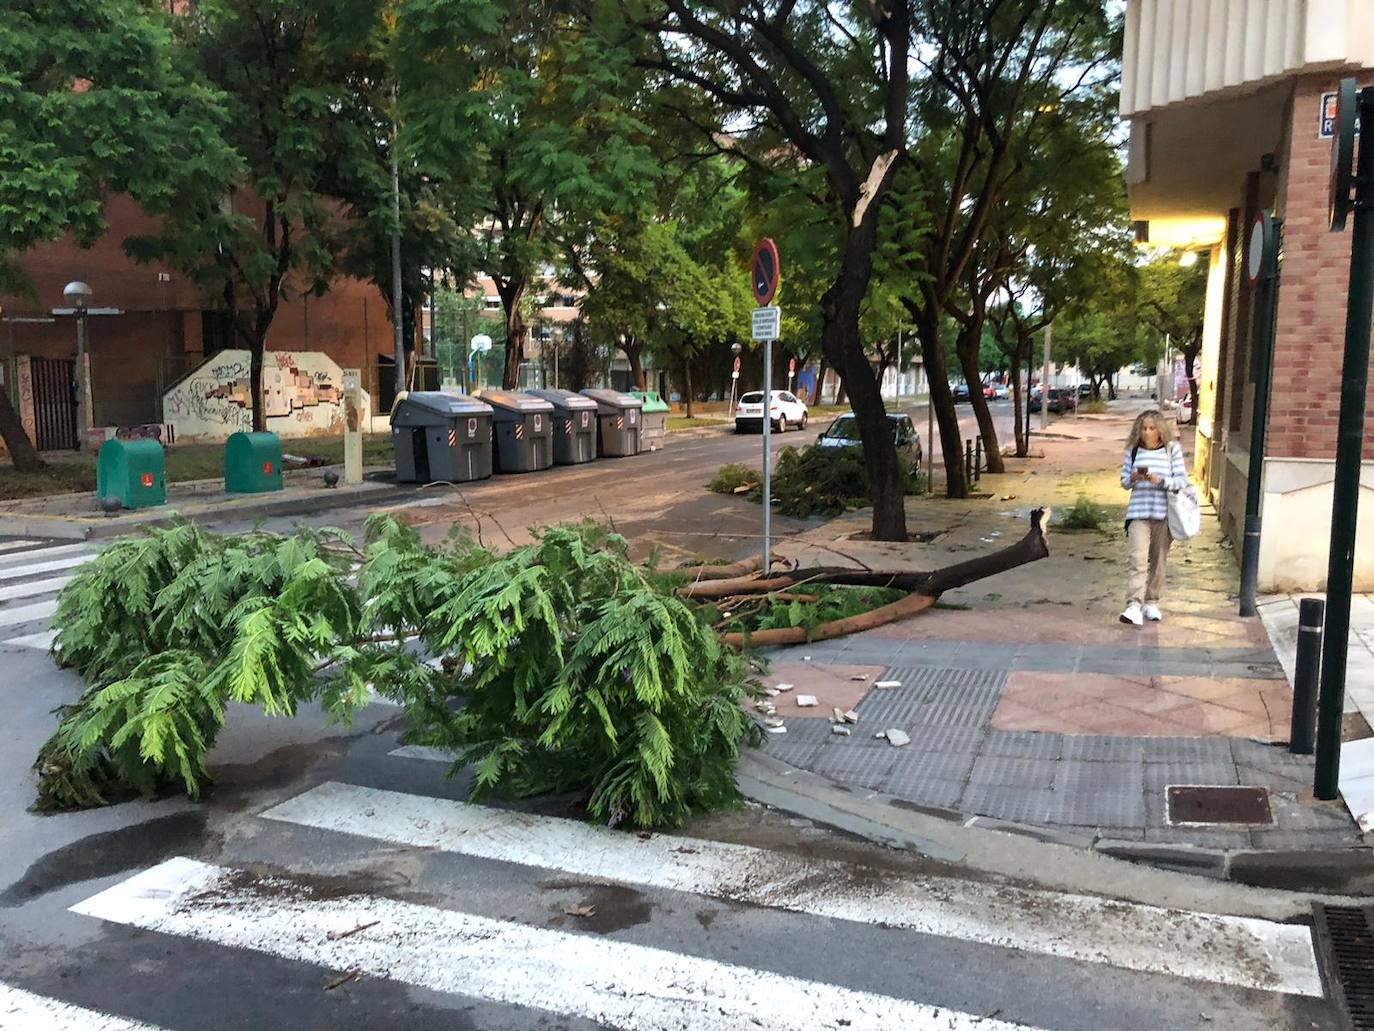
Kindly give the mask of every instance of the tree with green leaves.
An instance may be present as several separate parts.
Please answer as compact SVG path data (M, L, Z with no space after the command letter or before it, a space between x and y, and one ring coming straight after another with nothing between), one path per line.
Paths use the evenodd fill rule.
M604 33L611 47L625 47L625 37L617 26L636 34L636 62L657 75L665 89L690 89L707 98L715 109L713 117L699 126L705 138L719 143L727 128L732 143L756 161L777 166L813 166L823 177L821 188L836 256L821 298L821 345L828 361L839 371L852 400L870 473L875 539L906 540L901 474L878 383L859 335L859 320L872 275L881 206L906 143L913 20L908 2L884 2L838 9L827 2L697 2L680 0L624 5L602 0L583 0L588 24ZM784 284L790 247L782 241ZM780 301L788 304L785 284Z
M69 233L82 245L90 245L106 231L105 201L112 194L125 193L152 209L171 203L190 182L222 180L237 173L237 159L220 141L224 113L219 93L178 64L172 46L174 17L138 0L54 0L6 5L5 27L0 33L0 217L0 293L30 294L32 289L17 259L27 249ZM0 389L0 431L16 469L35 470L43 465L12 406L7 389Z
M238 159L232 174L199 178L147 207L160 218L160 230L128 244L134 257L166 260L196 281L213 304L227 312L236 344L249 351L253 429L263 430L262 374L267 335L283 302L292 295L325 292L347 247L338 180L376 175L376 135L385 115L367 101L384 102L387 93L368 77L377 73L377 37L383 28L380 5L363 0L344 9L323 0L204 0L176 19L181 58L190 72L220 92L227 115L219 137Z
M917 0L918 61L925 73L916 80L912 101L916 127L891 198L897 214L897 257L910 290L904 301L919 336L941 440L948 497L963 497L969 491L942 336L946 317L957 311L964 334L959 363L966 373L976 370L987 278L970 267L982 260L994 278L1005 274L998 264L1008 253L988 237L993 219L1009 205L1018 179L1029 178L1031 158L1066 126L1112 109L1121 28L1099 0L991 0L973 5L959 0ZM996 441L990 416L980 411L980 430L991 447Z
M1164 254L1155 257L1139 269L1139 317L1162 336L1166 336L1183 357L1189 388L1193 421L1198 418L1199 390L1196 362L1202 348L1203 327L1208 277L1208 262L1195 260L1190 266L1181 265L1176 255Z
M474 209L475 269L492 277L506 316L504 387L516 387L530 328L522 301L552 276L544 273L555 257L560 223L587 207L604 212L630 203L653 183L657 170L643 142L648 134L626 100L635 92L614 52L589 52L581 33L558 4L486 0L399 0L397 7L397 65L405 123L422 170L451 195L468 197Z

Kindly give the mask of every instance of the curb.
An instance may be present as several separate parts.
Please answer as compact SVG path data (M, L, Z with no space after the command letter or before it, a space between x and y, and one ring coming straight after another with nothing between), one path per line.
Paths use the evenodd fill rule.
M1052 827L1021 824L908 801L865 788L848 786L753 750L740 756L738 771L740 790L751 800L807 818L883 845L919 852L934 859L952 862L977 862L974 852L1007 847L997 845L998 833L1016 835L1017 868L1036 865L1028 850L1033 845L1054 854L1043 860L1062 867L1066 852L1086 859L1151 868L1160 873L1194 875L1221 886L1358 896L1374 895L1374 849L1360 847L1300 850L1224 850L1185 844L1149 843L1062 831ZM1118 874L1111 890L1121 890Z
M0 516L0 534L74 541L105 539L146 528L164 528L180 520L203 521L208 517L218 520L245 518L250 519L325 511L400 499L413 493L412 486L378 487L370 491L344 493L333 491L288 499L272 500L230 509L204 509L186 513L173 509L158 513L150 518L121 520L119 516Z

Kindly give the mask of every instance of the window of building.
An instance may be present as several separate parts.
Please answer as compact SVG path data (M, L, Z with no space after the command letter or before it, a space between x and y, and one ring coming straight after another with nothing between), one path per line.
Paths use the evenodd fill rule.
M501 301L499 296L486 296L484 299L486 310L497 310L501 308Z

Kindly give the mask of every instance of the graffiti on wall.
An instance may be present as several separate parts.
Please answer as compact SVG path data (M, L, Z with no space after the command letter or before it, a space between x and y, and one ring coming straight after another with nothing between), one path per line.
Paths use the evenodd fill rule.
M345 426L341 368L328 356L320 352L268 351L264 357L263 380L263 408L268 430L284 437L342 433ZM236 431L251 429L250 352L230 350L218 353L164 393L163 418L174 427L177 439L221 439ZM364 419L370 416L370 397L363 391L362 406Z

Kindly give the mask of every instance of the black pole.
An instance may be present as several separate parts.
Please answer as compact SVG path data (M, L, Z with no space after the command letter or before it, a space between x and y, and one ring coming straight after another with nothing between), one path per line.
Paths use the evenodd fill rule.
M981 469L983 461L983 443L980 435L975 438L975 455L973 468L974 472L973 478L975 482L979 482L981 478Z
M973 444L972 440L965 440L965 461L966 483L973 483Z
M1314 750L1321 649L1325 602L1318 598L1305 598L1300 601L1296 660L1293 689L1294 693L1290 732L1290 752L1309 756Z
M1255 388L1250 435L1243 545L1241 564L1239 616L1255 617L1261 537L1261 511L1263 466L1273 362L1275 311L1277 295L1277 262L1279 223L1275 220L1272 241L1267 245L1259 280L1259 294L1254 323L1255 363Z
M1342 721L1353 575L1372 317L1374 313L1374 162L1367 157L1374 153L1374 87L1359 91L1359 153L1365 157L1356 168L1349 288L1334 479L1331 530L1326 587L1326 615L1321 666L1315 789L1316 798L1330 801L1338 796Z

